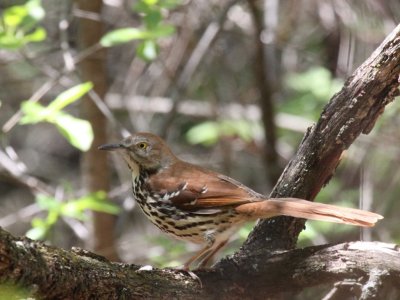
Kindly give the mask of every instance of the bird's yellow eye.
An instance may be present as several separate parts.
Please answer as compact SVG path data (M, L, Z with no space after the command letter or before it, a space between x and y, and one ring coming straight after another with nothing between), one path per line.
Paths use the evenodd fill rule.
M144 142L141 142L137 144L137 147L141 149L146 149L148 146L148 144Z

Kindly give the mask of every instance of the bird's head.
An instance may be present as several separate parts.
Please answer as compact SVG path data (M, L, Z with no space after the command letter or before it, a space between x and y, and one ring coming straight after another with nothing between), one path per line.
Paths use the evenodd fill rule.
M124 139L120 143L110 144L104 144L97 148L100 150L119 151L131 170L137 169L139 167L144 170L156 170L167 167L176 160L176 158L167 145L160 137L150 133L140 132L142 133L137 133Z

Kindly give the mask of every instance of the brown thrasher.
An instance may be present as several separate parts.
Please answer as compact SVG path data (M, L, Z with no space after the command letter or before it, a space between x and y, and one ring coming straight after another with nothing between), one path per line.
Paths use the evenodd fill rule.
M118 150L122 155L132 173L133 196L150 221L163 231L178 239L206 245L183 265L186 270L196 260L201 259L198 267L204 267L216 252L225 245L231 235L245 222L262 218L269 218L282 215L300 218L327 221L367 227L373 226L382 216L378 214L362 210L312 202L306 200L294 198L268 198L256 192L231 178L183 161L177 158L162 139L150 133L137 133L116 144L106 144L99 147L100 150Z

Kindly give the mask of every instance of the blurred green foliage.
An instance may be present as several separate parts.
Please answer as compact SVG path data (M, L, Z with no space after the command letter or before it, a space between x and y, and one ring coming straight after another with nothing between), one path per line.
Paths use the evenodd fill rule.
M31 291L30 293L26 287L17 286L19 285L13 283L3 282L4 283L0 283L0 299L9 300L33 299Z
M150 243L154 245L158 245L162 247L162 251L153 251L155 252L150 251L148 252L149 258L153 264L159 267L173 267L178 266L190 257L190 254L188 255L187 243L170 238L163 234L164 235L158 235L154 237L149 238Z
M317 120L324 106L333 95L340 90L343 84L341 80L332 77L331 73L326 69L322 67L314 67L303 73L290 73L286 78L284 83L289 91L289 97L277 105L277 111L291 114L313 120ZM191 144L201 144L205 146L213 146L222 136L233 137L239 137L245 141L250 142L254 137L262 134L262 126L261 122L253 122L244 119L240 120L224 120L200 122L189 129L186 134L187 141ZM295 144L299 137L299 133L285 133L286 134L294 134L297 138L293 141Z
M34 218L31 223L32 227L26 234L29 238L37 240L38 239L43 239L47 238L49 233L53 227L61 217L67 217L77 219L82 221L86 220L85 210L90 210L112 214L116 214L119 212L119 208L115 205L107 201L107 194L100 190L99 192L93 193L77 199L73 199L63 202L59 201L53 197L40 194L34 199L41 209L47 213L46 218Z
M73 116L61 110L79 99L92 89L93 85L91 82L81 84L77 85L67 90L62 93L46 107L45 107L38 103L30 101L26 101L21 104L22 113L24 114L20 120L19 124L35 124L41 122L46 122L54 124L62 135L66 138L71 145L83 151L87 151L91 146L93 139L93 129L88 121L73 117Z
M139 0L133 5L133 10L142 16L143 28L122 28L111 31L104 35L100 42L103 47L109 47L129 42L135 40L140 40L139 44L137 45L136 52L139 57L146 61L150 61L155 59L159 50L157 43L157 39L172 35L175 31L175 27L164 23L163 18L163 11L167 11L176 7L181 2L176 0Z
M278 106L278 111L305 117L315 121L317 120L323 108L331 97L342 88L343 82L337 78L333 78L329 70L322 67L313 67L302 73L289 73L284 80L284 84L290 92L289 97Z
M43 27L39 26L39 22L44 18L45 12L41 5L41 0L29 0L23 5L17 5L4 9L1 15L0 26L0 48L11 50L16 50L31 42L40 42L46 39L46 32Z
M214 144L222 137L239 137L245 141L250 142L254 137L254 135L260 133L262 130L261 124L256 122L252 122L245 120L222 120L218 121L206 121L198 124L189 129L186 134L186 138L189 143L194 144L201 144L205 146L210 146Z

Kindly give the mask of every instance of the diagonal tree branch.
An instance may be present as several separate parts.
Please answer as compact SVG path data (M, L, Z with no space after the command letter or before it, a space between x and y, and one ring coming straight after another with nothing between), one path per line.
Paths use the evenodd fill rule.
M340 161L341 155L354 141L362 133L367 134L371 131L377 119L383 112L386 105L392 101L398 94L400 70L400 24L393 31L364 63L346 81L341 91L334 95L323 111L317 124L308 130L295 156L285 169L273 191L270 197L295 197L313 200L323 186L328 183ZM290 249L295 247L298 235L304 227L304 220L281 217L262 221L254 230L245 244L244 251L251 251L262 248L271 250L278 249ZM271 241L266 244L265 241Z

